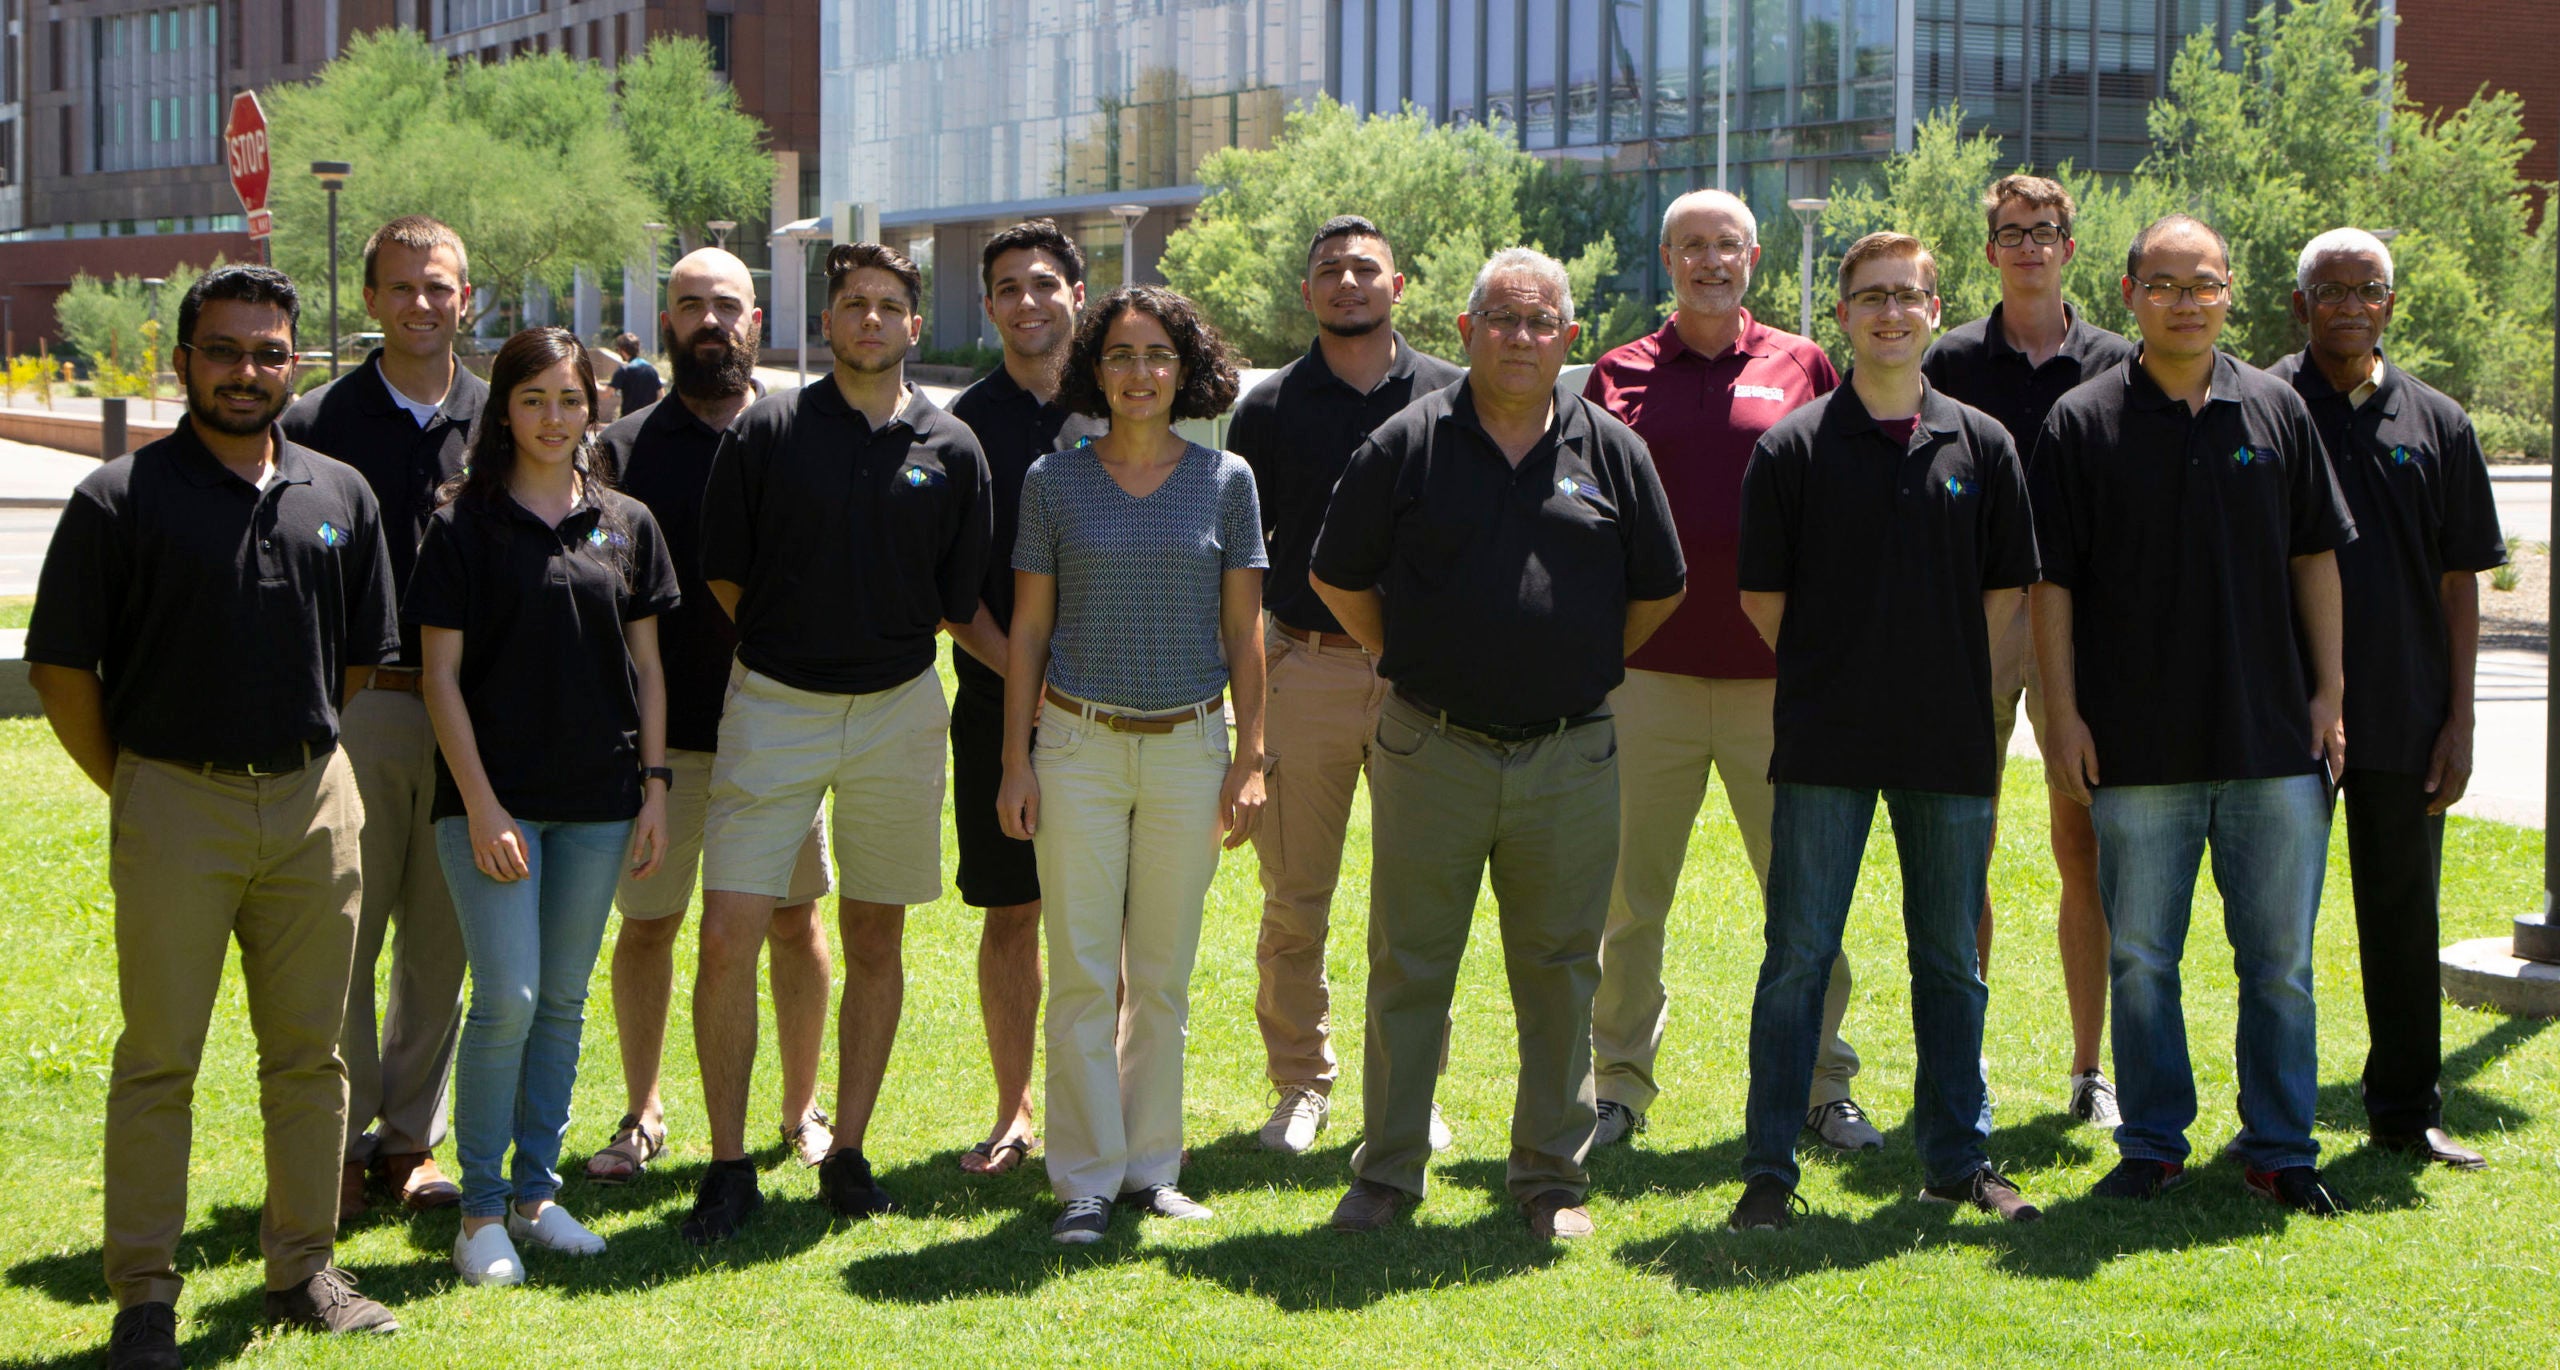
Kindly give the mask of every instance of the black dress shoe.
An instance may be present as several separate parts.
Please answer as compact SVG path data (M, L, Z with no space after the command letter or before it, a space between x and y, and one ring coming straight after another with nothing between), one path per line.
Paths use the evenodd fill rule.
M2457 1170L2479 1170L2487 1168L2488 1162L2483 1155L2461 1143L2441 1127L2430 1127L2419 1133L2403 1134L2375 1134L2373 1141L2381 1148L2416 1156Z
M108 1370L181 1370L184 1364L177 1347L173 1304L153 1300L126 1307L117 1314L108 1346Z

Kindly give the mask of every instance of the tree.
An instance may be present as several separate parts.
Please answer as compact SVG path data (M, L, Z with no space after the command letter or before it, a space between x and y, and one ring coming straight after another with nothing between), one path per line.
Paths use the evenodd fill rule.
M621 123L643 188L660 208L660 220L674 227L688 244L707 238L706 224L713 219L763 219L770 211L776 161L765 148L766 128L739 108L735 90L713 73L708 44L689 36L661 36L619 69Z
M454 227L466 243L475 290L473 319L535 282L565 291L579 266L614 272L646 244L644 225L656 211L618 125L610 82L602 68L555 54L523 55L497 65L454 64L411 31L386 29L360 35L311 82L280 86L267 93L276 174L269 201L275 217L274 260L305 288L305 337L334 339L361 317L361 245L375 227L400 214L429 213ZM355 167L340 198L341 317L326 316L327 216L321 189L302 169L315 159L345 160Z
M1268 149L1224 148L1204 161L1200 178L1211 189L1192 224L1169 236L1159 265L1170 285L1199 303L1233 346L1262 366L1278 365L1305 349L1312 325L1298 294L1308 241L1325 219L1356 212L1375 221L1394 245L1408 284L1396 325L1418 349L1448 358L1460 355L1456 324L1475 274L1494 250L1520 243L1537 246L1565 262L1586 331L1575 358L1588 361L1609 340L1607 325L1642 327L1641 309L1615 309L1601 289L1624 258L1618 241L1629 193L1615 185L1593 186L1566 172L1549 172L1498 124L1436 125L1416 109L1364 119L1328 96L1286 115L1281 133Z
M55 308L65 338L101 377L111 372L147 378L169 369L169 346L177 341L175 329L179 303L205 269L184 264L173 267L157 289L156 310L153 289L142 278L118 275L107 281L78 272Z

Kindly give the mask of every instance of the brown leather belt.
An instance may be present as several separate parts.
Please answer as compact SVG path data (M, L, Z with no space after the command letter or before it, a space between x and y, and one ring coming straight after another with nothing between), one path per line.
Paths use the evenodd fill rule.
M1293 639L1325 647L1365 650L1359 640L1348 634L1317 630L1304 629L1275 618L1274 623L1283 634Z
M1044 694L1048 702L1080 716L1089 716L1094 723L1108 730L1121 733L1155 735L1168 734L1200 717L1194 710L1186 708L1178 713L1148 716L1113 712L1086 703L1064 693L1053 685L1044 685Z
M412 667L377 666L365 688L414 693L420 689L421 669Z

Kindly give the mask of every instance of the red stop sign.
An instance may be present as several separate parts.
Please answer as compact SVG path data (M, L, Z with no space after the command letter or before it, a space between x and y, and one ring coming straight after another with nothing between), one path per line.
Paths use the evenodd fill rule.
M235 95L223 133L229 177L247 215L249 235L255 239L270 236L271 218L266 206L270 175L267 122L254 91L244 90Z

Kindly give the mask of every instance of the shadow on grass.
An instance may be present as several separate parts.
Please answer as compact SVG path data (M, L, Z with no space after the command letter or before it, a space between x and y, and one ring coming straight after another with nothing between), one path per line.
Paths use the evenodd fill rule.
M259 1238L262 1208L243 1204L226 1204L213 1206L206 1220L181 1235L173 1267L184 1272L263 1260ZM94 1245L80 1251L32 1258L9 1265L4 1277L11 1286L38 1291L62 1304L105 1304L110 1296L103 1276L103 1245Z
M1476 1189L1492 1198L1481 1214L1455 1226L1407 1220L1370 1234L1340 1234L1320 1225L1302 1231L1249 1233L1201 1245L1149 1247L1141 1243L1142 1220L1118 1211L1102 1241L1085 1247L1059 1247L1047 1235L1056 1210L1044 1195L990 1230L966 1240L856 1260L844 1270L847 1291L868 1300L921 1304L960 1298L1025 1296L1084 1269L1139 1259L1156 1261L1173 1275L1214 1282L1287 1311L1357 1309L1406 1291L1487 1282L1543 1268L1559 1258L1558 1248L1533 1238L1509 1201L1499 1160L1461 1162L1433 1172L1437 1188ZM1304 1188L1309 1175L1329 1175L1325 1188L1348 1184L1348 1167L1308 1164L1309 1156L1279 1157L1227 1139L1196 1151L1184 1183L1197 1197L1271 1187ZM1347 1143L1310 1156L1348 1159ZM1443 1193L1421 1211L1464 1203Z
M274 1339L264 1328L264 1289L252 1288L211 1304L180 1299L178 1333L180 1353L188 1365L224 1364L241 1356L262 1334ZM211 1253L229 1259L258 1260L257 1233L260 1211L242 1205L215 1210L218 1221L196 1229L198 1235L246 1224L247 1246ZM61 1354L49 1358L1 1361L9 1370L90 1370L105 1363L105 1345ZM361 1264L350 1269L363 1293L382 1300L397 1313L403 1296L385 1291L400 1288L399 1267ZM105 1302L108 1295L97 1271L97 1253L91 1252L89 1287L68 1302ZM191 1257L209 1252L191 1236L182 1238L178 1268L202 1269ZM19 1271L40 1263L30 1261L10 1270L13 1284Z

